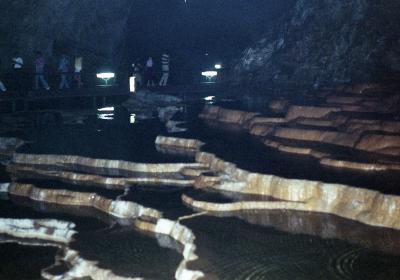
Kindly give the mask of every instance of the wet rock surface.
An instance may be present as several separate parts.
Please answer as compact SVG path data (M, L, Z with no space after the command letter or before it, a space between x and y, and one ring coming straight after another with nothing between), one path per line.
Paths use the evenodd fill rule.
M257 137L265 145L283 152L298 155L302 155L316 158L322 165L356 170L371 171L384 171L399 170L400 155L399 150L400 137L397 118L398 113L399 95L394 92L390 94L381 92L373 94L365 93L361 95L349 94L344 94L334 90L326 92L315 93L311 95L302 95L310 105L298 105L299 101L287 101L287 107L280 113L282 117L270 117L258 113L226 109L219 107L206 107L199 117L208 121L233 125Z

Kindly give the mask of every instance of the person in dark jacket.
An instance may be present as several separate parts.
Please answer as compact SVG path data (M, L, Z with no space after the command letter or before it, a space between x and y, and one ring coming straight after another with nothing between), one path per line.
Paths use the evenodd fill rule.
M44 77L45 60L42 53L39 50L36 54L35 65L35 90L38 90L39 88L39 82L41 83L43 87L47 90L50 90L50 88L47 82Z
M69 88L69 84L67 79L67 75L69 71L69 61L66 55L64 54L63 54L59 62L58 70L60 74L60 80L59 89L61 90L65 88L67 89Z
M145 75L146 79L146 83L147 87L154 87L156 86L155 82L155 78L154 63L152 57L149 57L146 63Z

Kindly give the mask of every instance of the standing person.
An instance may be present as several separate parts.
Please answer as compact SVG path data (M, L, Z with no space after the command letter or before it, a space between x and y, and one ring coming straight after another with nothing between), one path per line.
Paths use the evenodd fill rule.
M60 90L65 89L63 88L69 89L69 84L67 79L67 75L69 70L69 60L65 54L63 54L59 62L58 70L60 74L60 81L59 88Z
M39 81L40 81L42 85L46 90L50 90L50 88L47 82L44 77L44 74L45 60L43 56L42 52L38 51L36 54L35 67L35 90L38 90L39 88Z
M77 57L75 58L74 69L74 79L77 83L77 87L79 90L82 86L83 85L82 80L81 74L83 66L83 58L81 57Z
M146 63L146 73L147 87L155 87L155 82L154 75L155 77L154 68L154 63L152 57L149 57Z
M7 90L2 81L0 79L0 91L2 92L6 92Z
M5 92L7 90L2 81L0 79L0 90L1 92ZM0 74L1 72L1 59L0 61Z
M141 70L142 72L142 65L141 65L139 60L136 61L136 62L132 64L133 72L132 76L136 77L135 78L136 88L138 89L142 86L143 82L142 75Z
M23 67L24 63L22 57L17 53L19 52L15 52L13 57L12 60L12 64L13 74L16 92L17 90L18 94L21 94L22 93L23 85L23 79L22 75Z
M166 86L168 82L170 66L169 67L170 62L170 58L168 54L164 53L161 58L161 64L162 76L160 82L159 81L159 86L163 86L164 87Z

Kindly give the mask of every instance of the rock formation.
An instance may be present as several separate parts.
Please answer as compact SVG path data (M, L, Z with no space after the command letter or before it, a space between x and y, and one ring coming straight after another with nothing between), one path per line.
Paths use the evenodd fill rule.
M230 110L214 106L206 106L199 117L214 124L213 126L226 127L226 124L232 125L255 136L265 145L283 152L314 157L318 159L322 165L326 166L367 171L377 171L400 170L400 122L396 120L398 112L399 95L394 93L376 94L371 93L355 94L343 94L334 90L327 92L321 92L313 96L301 95L306 102L313 105L299 105L297 100L285 100L285 107L280 109L282 117L269 117L260 113ZM277 101L271 101L273 108Z
M197 201L186 195L182 197L185 204L202 211L217 212L232 212L245 210L266 209L270 210L279 209L314 212L332 214L369 225L400 230L400 196L387 195L374 191L337 184L333 184L315 181L282 178L274 175L252 173L239 168L234 164L223 160L210 153L198 152L196 156L196 161L207 166L216 175L200 174L195 183L196 188L209 188L221 191L225 191L257 195L265 198L255 201L241 201L229 203L220 203ZM167 143L173 141L173 138L168 141L164 139ZM183 141L176 141L177 146Z
M202 272L188 268L188 263L197 259L195 242L195 237L192 231L178 222L162 218L162 213L154 209L144 207L138 204L132 202L119 200L110 200L93 193L83 193L64 190L57 190L37 188L36 186L12 183L14 184L3 184L0 190L3 194L5 192L15 196L21 196L26 197L32 200L61 205L71 205L93 207L111 216L121 219L126 220L128 225L133 225L139 230L150 232L154 234L156 238L162 238L163 235L169 236L183 246L182 254L183 258L175 274L175 279L180 280L193 280L200 279L205 276ZM4 219L0 221L4 226L1 232L6 233L12 236L22 238L34 238L64 243L63 245L55 245L63 249L62 254L58 259L70 264L71 268L62 275L55 275L51 272L51 268L43 269L42 276L47 279L64 279L90 277L95 280L126 280L143 279L134 277L122 277L114 274L112 271L100 268L95 261L89 261L82 258L77 251L72 250L67 246L71 240L72 235L76 232L72 230L73 224L54 221L37 221Z
M400 8L399 2L395 0L382 1L366 0L349 1L345 0L297 0L293 9L289 9L285 15L266 31L263 38L244 51L242 57L236 65L234 71L235 81L246 81L253 85L259 83L268 86L275 84L282 86L291 86L331 84L362 81L367 82L381 80L400 70L400 43L398 39L398 32L400 24L396 11Z
M364 224L363 227L370 229L367 225L377 227L371 231L380 233L381 227L400 230L400 200L398 196L385 195L378 192L342 185L306 180L287 179L272 175L252 173L242 169L213 155L200 151L204 143L198 140L174 138L159 136L155 143L166 151L186 151L191 155L195 154L197 162L189 164L146 164L115 160L95 159L73 156L14 154L8 167L16 180L25 172L26 179L34 179L36 175L47 176L53 180L87 182L94 180L93 186L125 186L129 179L122 177L116 179L115 174L128 174L132 177L136 174L144 173L151 177L167 173L173 173L189 179L188 183L200 189L249 195L227 203L220 203L197 200L189 195L183 195L182 199L185 204L202 213L181 217L176 220L165 219L160 211L118 198L114 200L103 197L95 193L77 192L66 190L42 188L34 185L15 182L0 185L0 193L7 193L13 197L25 197L33 201L63 205L83 206L99 210L106 215L122 221L124 226L131 225L140 230L152 233L162 244L163 236L169 236L181 244L183 249L174 248L184 256L175 274L175 279L202 279L207 276L203 272L191 269L189 263L197 259L194 233L187 227L182 225L179 221L193 218L199 215L235 215L251 222L258 222L246 216L246 210L290 210L296 213L321 213L333 215ZM68 248L68 244L60 245L62 249L60 254L57 258L71 265L71 269L64 273L63 277L81 277L90 276L94 279L136 279L120 277L109 270L99 268L95 262L83 259L78 252ZM261 118L258 114L224 110L222 115L224 121L238 122L245 129L254 119ZM51 236L40 236L29 229L22 235L18 236L19 229L14 227L5 227L10 235L23 238L27 236L59 241L67 243L70 237L61 239ZM344 236L339 232L330 231L330 235L356 243L368 242L369 246L377 247L382 246L380 242L359 241L359 235ZM303 227L289 224L283 230L313 234L325 237L324 232L310 230L307 226ZM52 268L42 270L42 276L48 279L55 279L61 275L54 275ZM261 222L274 225L273 218L267 215ZM213 108L211 112L216 112L213 116L218 118L220 109ZM150 183L157 185L164 184L161 180ZM395 231L392 238L399 238ZM45 230L47 234L56 230ZM79 174L84 171L89 174ZM112 177L103 177L112 174Z

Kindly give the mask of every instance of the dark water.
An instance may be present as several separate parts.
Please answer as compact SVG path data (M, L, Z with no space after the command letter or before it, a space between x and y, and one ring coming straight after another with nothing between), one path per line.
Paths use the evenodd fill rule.
M191 265L199 268L217 279L362 279L398 279L400 271L400 258L389 256L338 240L332 239L323 239L308 235L296 235L284 233L273 229L247 223L234 218L226 218L221 221L219 218L201 217L183 223L193 229L197 237L198 253L201 259Z
M191 268L200 269L207 273L207 279L400 279L400 259L396 253L399 247L400 233L361 225L345 220L339 220L329 215L287 212L269 212L255 211L243 213L226 213L226 217L202 216L182 222L194 231L200 260L191 263ZM71 246L80 251L85 258L99 261L99 265L123 276L141 276L153 279L173 279L175 271L182 257L174 246L165 246L174 242L159 240L153 236L137 232L132 227L119 225L118 221L92 209L77 207L63 207L35 202L11 196L8 200L0 200L0 216L12 218L52 218L75 222L79 233ZM28 153L69 154L100 158L118 159L150 163L190 161L194 159L158 153L153 145L158 134L168 135L163 125L157 120L140 121L134 124L124 122L89 119L80 125L63 125L26 131L24 137L33 141L18 151ZM295 158L267 149L246 134L209 128L193 116L201 106L194 105L178 117L189 119L188 132L173 135L180 137L199 138L207 143L203 150L212 152L228 161L235 162L239 167L252 171L269 173L291 178L315 179L377 189L392 193L397 193L398 174L366 174L330 170L319 167L313 159ZM173 219L195 213L181 203L181 194L188 194L196 199L224 203L240 199L247 200L258 199L254 197L239 197L172 186L168 187L151 187L135 185L121 199L132 201L163 211L165 217ZM0 270L0 279L37 279L41 269L53 263L55 252L54 248L28 247L12 244L0 244L2 266ZM71 185L55 181L27 180L42 188L65 189L84 192L94 192L113 199L121 195L124 191L113 191L89 186ZM0 177L7 181L8 177L4 169L0 169ZM29 259L34 260L26 265Z
M54 262L54 257L58 248L48 247L24 246L13 243L7 244L0 244L0 255L4 257L1 258L0 275L0 279L9 280L15 279L22 280L41 279L40 273L41 269L51 266Z
M176 251L168 248L161 247L154 236L148 236L140 234L131 227L120 227L116 227L91 233L86 233L78 234L75 242L71 243L72 248L79 251L84 258L90 260L98 261L100 267L110 269L117 275L128 277L144 277L147 279L173 279L177 268L182 258L180 254Z

